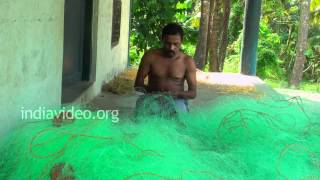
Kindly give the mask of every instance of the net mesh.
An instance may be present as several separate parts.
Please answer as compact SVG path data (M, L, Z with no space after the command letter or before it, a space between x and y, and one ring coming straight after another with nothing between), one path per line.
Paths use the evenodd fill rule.
M36 122L29 121L22 124L9 134L6 141L1 145L0 168L0 179L134 179L256 179L320 179L320 107L319 103L303 100L298 97L285 98L275 97L268 97L254 98L247 95L234 95L221 96L203 106L198 106L188 113L180 113L176 116L149 115L145 114L141 117L123 116L118 123L113 123L110 118L102 119L77 119L71 123L57 127L53 125L50 119ZM137 117L141 121L136 121Z

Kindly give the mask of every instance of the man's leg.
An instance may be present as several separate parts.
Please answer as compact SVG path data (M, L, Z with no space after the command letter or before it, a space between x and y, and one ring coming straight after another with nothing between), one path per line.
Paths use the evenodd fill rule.
M187 100L183 99L175 99L176 108L177 112L189 112L188 105L188 104Z

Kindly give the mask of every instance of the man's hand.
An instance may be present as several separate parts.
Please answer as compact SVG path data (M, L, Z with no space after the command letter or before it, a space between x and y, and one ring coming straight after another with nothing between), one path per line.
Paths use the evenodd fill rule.
M136 91L146 93L146 85L144 84L144 80L148 75L150 71L150 66L151 62L149 53L146 53L142 58L141 62L138 69L137 75L135 80L134 87Z
M140 87L134 87L135 91L142 92L142 93L146 93L147 92L145 88L146 87L142 87L138 86Z
M147 93L147 89L146 91L145 87L139 87L141 86L137 87L134 87L135 93L139 95L142 95Z
M186 74L186 79L188 86L188 91L186 92L181 92L183 93L177 96L182 96L184 98L194 99L196 96L197 83L196 76L196 66L194 60L190 58L191 59L188 59Z

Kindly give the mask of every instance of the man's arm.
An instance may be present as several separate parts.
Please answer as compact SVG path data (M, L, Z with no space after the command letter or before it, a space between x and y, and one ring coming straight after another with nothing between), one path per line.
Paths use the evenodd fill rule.
M179 98L190 99L194 99L196 96L197 83L196 78L196 66L194 61L192 58L188 58L187 60L187 64L186 73L185 75L188 87L188 91L186 91L174 93L174 97L175 96Z
M135 81L134 88L137 91L145 93L147 89L147 87L144 83L144 80L147 76L150 70L150 59L148 54L145 54L142 58L139 67Z

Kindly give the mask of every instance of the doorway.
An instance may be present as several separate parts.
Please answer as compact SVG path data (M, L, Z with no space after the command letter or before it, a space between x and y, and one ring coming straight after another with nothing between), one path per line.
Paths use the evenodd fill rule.
M65 0L64 19L64 35L63 58L62 91L62 103L68 103L74 101L85 89L89 87L91 80L92 82L91 75L92 60L91 56L92 22L93 0Z

